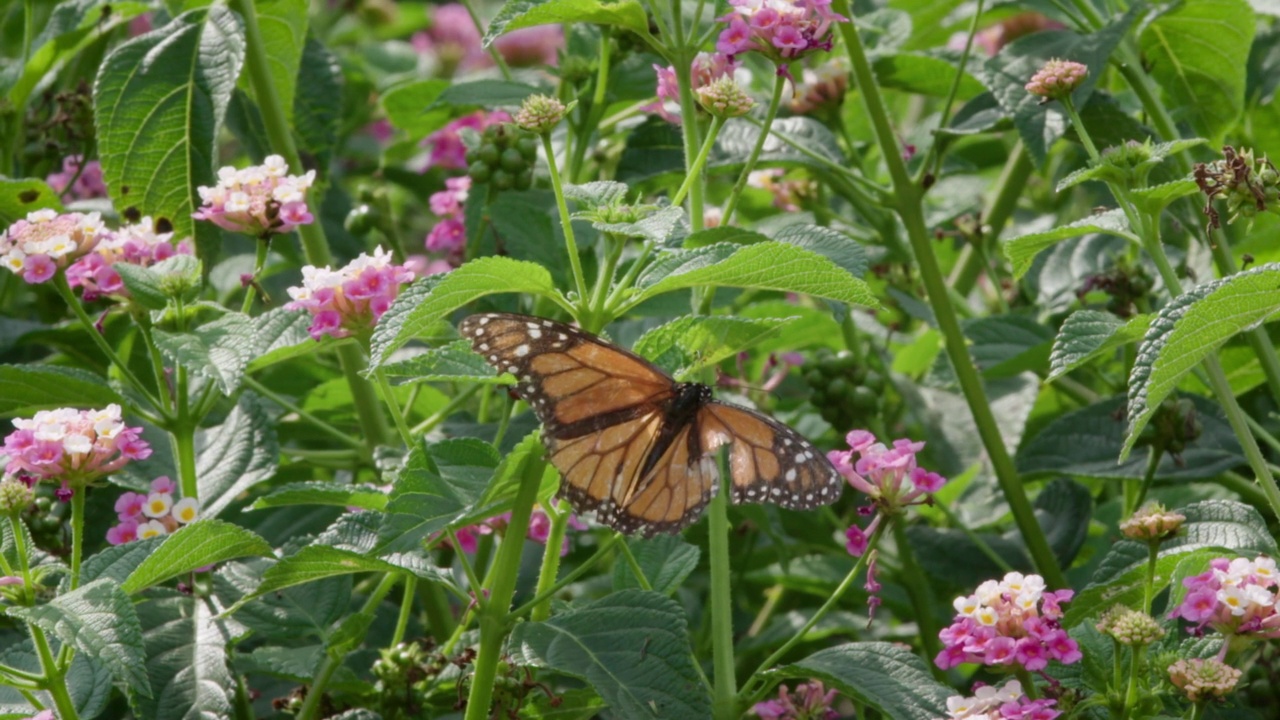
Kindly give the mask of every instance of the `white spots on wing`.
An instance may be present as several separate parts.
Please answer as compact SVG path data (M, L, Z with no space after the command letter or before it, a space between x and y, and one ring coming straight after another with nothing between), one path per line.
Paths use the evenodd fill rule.
M490 322L491 318L487 316L482 316L478 321L481 326L485 325Z
M797 476L797 472L795 468L789 468L785 475L785 479L789 482L794 482ZM780 489L775 488L775 493Z
M496 364L498 361L498 356L495 354L493 354L489 356L489 361Z
M543 320L542 323L543 326L549 328L553 327L553 323L551 321L547 320Z
M474 335L478 337L484 335L485 331L483 327L477 327L474 331Z
M515 348L514 353L517 357L523 357L529 354L530 348L528 344L522 344Z
M565 333L557 333L557 339L561 341L565 341L569 338L568 337Z
M481 343L478 348L483 352L487 352L490 348L489 344L485 343Z

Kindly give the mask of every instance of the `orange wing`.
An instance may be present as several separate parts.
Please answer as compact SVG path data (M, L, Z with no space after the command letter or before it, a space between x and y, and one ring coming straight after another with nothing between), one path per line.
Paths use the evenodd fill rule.
M791 509L804 510L835 502L840 496L845 481L826 456L790 427L751 410L712 401L699 410L696 423L704 450L708 452L729 443L729 467L732 480L731 497L734 503L772 503Z

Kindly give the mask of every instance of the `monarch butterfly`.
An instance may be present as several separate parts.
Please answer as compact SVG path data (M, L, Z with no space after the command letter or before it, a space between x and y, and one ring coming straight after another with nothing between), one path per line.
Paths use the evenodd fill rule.
M719 488L717 465L710 453L728 444L733 502L768 502L792 509L808 509L836 501L844 481L829 460L794 430L757 412L712 400L711 388L703 384L678 382L645 359L566 324L529 316L498 313L469 316L459 326L459 331L490 364L517 377L517 392L529 403L544 427L542 437L551 462L564 477L560 492L579 513L595 511L600 523L629 534L675 533L694 521Z

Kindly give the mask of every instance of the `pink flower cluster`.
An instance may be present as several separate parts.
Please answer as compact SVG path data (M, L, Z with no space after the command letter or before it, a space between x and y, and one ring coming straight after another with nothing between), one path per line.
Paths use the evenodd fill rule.
M130 428L124 424L120 406L112 404L101 410L81 410L70 408L41 411L30 419L15 418L12 422L16 429L4 439L4 451L9 458L4 472L27 480L29 484L39 480L61 481L63 494L69 499L68 486L81 486L120 469L130 461L145 459L152 453L150 446L140 438L141 427Z
M151 217L144 217L137 224L127 225L117 230L104 233L92 252L80 258L67 268L66 275L70 287L81 287L84 298L88 302L104 295L123 297L128 295L120 276L113 266L118 262L146 267L180 254L193 255L192 243L186 238L175 246L172 242L173 233L156 233Z
M432 194L429 199L429 206L432 212L441 219L432 229L426 237L425 246L428 251L440 254L459 261L466 244L466 233L463 206L467 199L472 182L469 176L446 179L446 190Z
M482 44L482 37L466 7L459 3L449 3L436 8L433 14L431 27L414 35L411 40L413 47L420 53L434 56L442 71L449 75L456 71L471 71L493 66L494 62ZM564 44L564 36L560 25L552 24L516 30L498 37L493 43L499 53L508 64L519 67L538 65L556 66L558 53Z
M833 22L847 22L847 18L832 12L830 0L727 0L733 10L718 20L728 24L718 38L716 49L725 55L734 56L753 51L766 55L778 66L781 74L788 63L815 50L830 50L832 46L830 31Z
M1275 560L1266 556L1259 556L1254 560L1243 558L1216 558L1211 561L1209 571L1183 580L1188 591L1181 604L1171 613L1170 617L1180 617L1195 624L1193 632L1202 633L1206 625L1224 634L1249 635L1266 638L1280 638L1280 581Z
M477 524L464 527L455 531L460 551L470 553L476 552L480 535L488 535L505 530L510 520L510 512L495 516ZM534 507L526 537L545 546L549 538L552 524L552 520L545 510ZM572 529L582 531L588 527L571 513L567 520L567 526ZM562 542L561 556L566 555L571 547L567 533Z
M58 269L63 268L93 250L100 238L108 232L98 213L59 213L51 209L42 209L28 213L25 219L16 221L0 235L0 263L16 274L20 274L28 284L44 283L54 277Z
M107 197L107 190L99 161L95 159L83 164L83 156L71 155L64 158L62 169L47 176L46 182L58 195L65 195L72 200L84 200Z
M1047 591L1042 576L1010 572L1000 581L989 580L979 585L974 594L956 598L953 605L957 612L954 622L938 634L946 645L934 660L939 668L948 669L970 662L988 665L1019 665L1029 671L1043 670L1051 659L1066 664L1078 662L1082 656L1077 643L1061 628L1062 605L1074 596L1073 590Z
M1056 708L1056 699L1044 699L1032 700L1024 694L1020 682L1013 678L999 687L979 684L975 686L975 695L971 697L953 696L947 699L948 716L937 720L1053 720L1063 713Z
M325 335L340 338L371 329L399 294L401 286L413 280L413 274L405 266L393 264L391 254L378 247L372 257L364 253L339 270L309 266L302 267L303 286L289 288L288 293L293 300L284 307L291 309L305 309L314 317L308 333L318 341Z
M874 434L864 430L853 430L845 438L851 450L829 452L828 457L835 467L855 489L869 496L874 506L863 514L868 514L877 507L892 514L909 505L918 503L920 496L935 493L946 483L946 479L938 474L918 467L916 454L924 448L925 443L902 439L895 440L891 449L876 441ZM846 548L851 555L860 556L866 549L868 538L881 521L883 514L878 514L865 530L852 524L846 532Z
M657 114L669 122L678 124L681 118L675 111L679 109L680 94L677 74L673 65L665 67L652 65L657 77L656 95L659 101L643 109ZM696 94L698 90L711 84L724 76L732 77L739 65L733 58L720 53L699 52L691 63L692 91Z
M481 110L452 121L439 130L432 133L422 140L422 145L429 148L429 158L425 169L436 167L461 170L467 168L466 155L467 149L462 139L461 130L470 129L480 133L489 126L511 121L511 117L508 113L501 111L488 112Z
M821 681L816 680L797 685L793 695L786 686L779 686L778 697L755 704L752 708L752 712L763 720L834 720L841 715L831 708L837 694L835 690L826 691Z
M199 501L194 498L185 498L174 501L176 486L170 478L161 476L152 481L150 494L127 492L119 497L114 506L120 522L108 530L106 537L110 545L120 545L136 540L167 535L199 518Z
M266 157L263 165L238 169L229 165L218 170L218 184L212 187L200 186L198 190L203 204L192 217L208 221L224 229L261 238L291 232L299 226L312 223L314 219L307 206L306 194L315 180L315 170L299 176L289 175L287 162L279 154Z
M1025 89L1032 94L1048 99L1059 99L1069 96L1084 80L1089 72L1087 66L1077 62L1058 59L1052 59L1033 75L1030 81L1025 85Z

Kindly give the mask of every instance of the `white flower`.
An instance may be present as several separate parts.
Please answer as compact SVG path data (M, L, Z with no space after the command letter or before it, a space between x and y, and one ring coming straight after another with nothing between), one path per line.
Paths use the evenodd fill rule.
M144 504L143 511L146 516L153 518L161 518L169 514L173 504L172 496L167 493L151 493Z
M198 519L199 513L199 502L194 498L183 498L173 505L172 512L174 518L180 523L184 525Z
M151 520L139 526L137 530L137 538L142 539L164 536L168 534L166 527L160 522L156 520Z
M66 436L63 440L63 447L66 452L77 454L89 453L93 447L93 441L85 435L78 433L74 433Z

